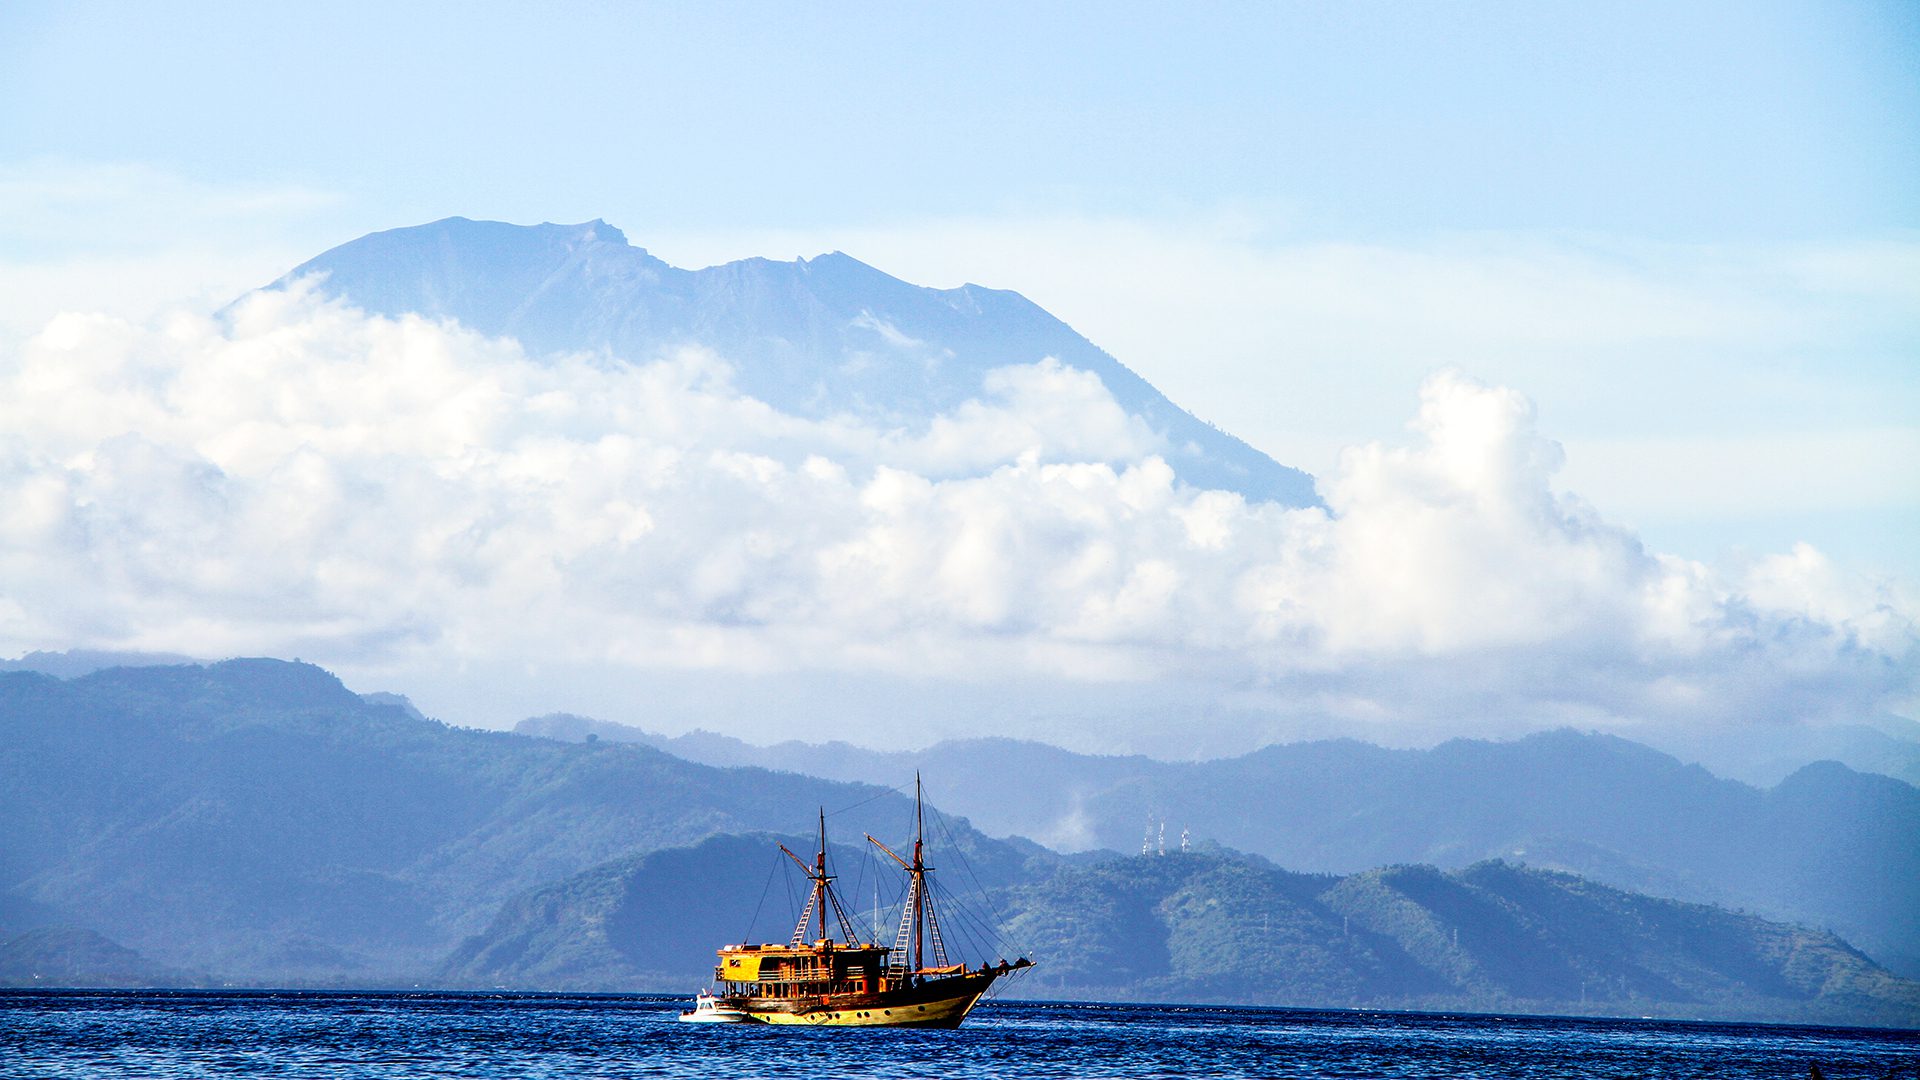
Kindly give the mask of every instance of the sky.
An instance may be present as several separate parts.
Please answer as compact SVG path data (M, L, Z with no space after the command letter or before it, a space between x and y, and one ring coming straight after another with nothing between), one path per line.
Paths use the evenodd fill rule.
M1799 590L1801 615L1868 635L1894 673L1812 678L1855 712L1912 712L1911 590L1920 577L1920 8L1907 4L835 5L291 5L21 3L0 10L0 342L15 457L108 460L132 388L174 387L229 363L244 343L195 320L319 251L368 232L456 215L520 222L606 220L678 266L842 250L916 284L1010 287L1054 312L1196 414L1346 492L1355 529L1447 446L1446 404L1482 417L1515 462L1551 442L1556 463L1501 505L1577 496L1619 560L1634 545L1695 569L1633 570L1608 582L1721 581L1713 604ZM21 516L13 558L14 647L162 643L165 633L212 648L294 648L428 687L473 680L470 665L434 677L329 646L324 630L275 631L177 588L171 613L142 623L138 574L87 618L37 609L25 584L75 541ZM1459 598L1357 630L1385 601L1353 597L1335 559L1307 576L1328 591L1310 633L1415 657L1485 650ZM215 446L253 421L210 406L156 445L245 472ZM274 312L325 357L382 331L342 324L322 306ZM1222 635L1273 632L1188 619L1149 646L1205 652ZM1544 607L1527 627L1480 627L1501 642L1543 641L1541 657L1602 646L1541 631ZM457 337L433 346L472 372L512 360ZM168 523L135 516L129 528L184 544L213 518ZM1058 661L1115 696L1111 653ZM1215 676L1183 661L1156 684L1169 701ZM92 396L92 419L43 431L43 413ZM1242 657L1230 682L1242 700L1274 669ZM734 650L700 616L660 631ZM296 574L248 603L271 607L316 584ZM541 687L502 695L532 712L549 679L487 677ZM1632 713L1631 695L1554 714ZM823 679L852 662L839 652L794 675ZM1713 669L1733 685L1756 678L1749 659ZM412 608L353 640L404 633ZM37 465L10 474L21 493L51 476ZM61 368L95 373L51 399ZM1059 630L1076 642L1135 630ZM847 460L902 464L871 448Z

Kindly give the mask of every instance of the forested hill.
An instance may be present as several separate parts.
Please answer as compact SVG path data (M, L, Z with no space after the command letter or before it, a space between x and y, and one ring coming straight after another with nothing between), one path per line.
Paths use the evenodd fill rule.
M947 883L958 898L1007 917L997 933L958 918L960 954L969 963L1030 954L1040 963L1004 991L1024 997L1760 1019L1910 1026L1920 1022L1920 984L1894 976L1832 934L1716 908L1630 894L1568 875L1488 862L1448 873L1429 866L1397 866L1344 876L1289 873L1257 859L1219 851L1119 858L1061 867L1042 881L969 897L965 881ZM462 943L436 978L442 984L490 988L685 991L708 980L716 945L742 940L784 939L793 908L783 902L772 918L759 908L772 844L764 837L720 837L693 848L626 858L515 897L485 931ZM843 881L855 880L860 852L840 852ZM706 882L695 903L686 903L687 881ZM870 913L856 902L856 921Z
M905 834L912 806L894 789L760 769L701 766L643 746L567 742L444 726L387 697L355 694L325 671L300 663L247 659L216 664L106 669L68 680L20 671L0 675L0 983L106 984L155 981L255 985L433 985L685 989L705 976L707 951L746 932L783 941L792 920L768 835L806 833L821 806L836 840ZM1529 1010L1577 1007L1638 1013L1913 1022L1912 988L1830 933L1603 887L1586 880L1493 862L1451 870L1406 865L1334 876L1292 873L1221 850L1159 857L1063 856L1021 839L993 839L935 810L941 882L1008 917L997 933L967 922L993 952L1032 951L1043 961L1021 992L1088 996ZM1804 850L1822 840L1841 869L1878 827L1873 803L1839 803L1802 819L1790 839ZM885 924L889 884L868 850L840 848L842 885L860 922ZM1072 772L1008 762L994 790L1007 792L1072 783ZM1284 815L1301 794L1272 788L1247 814ZM1395 835L1378 808L1398 805L1376 785L1375 827L1355 836ZM931 789L959 793L967 781L958 769ZM1668 826L1683 836L1702 822L1674 815Z
M1830 928L1903 975L1920 975L1920 789L1890 777L1860 773L1833 762L1810 764L1768 790L1725 779L1619 737L1561 730L1504 742L1457 739L1426 750L1389 749L1349 740L1280 744L1234 758L1189 763L1080 754L1036 743L1002 739L944 742L920 751L883 753L840 744L757 747L707 732L666 739L630 727L563 715L525 720L518 730L565 739L633 740L712 764L763 764L837 779L924 769L954 792L948 807L993 834L1018 833L1061 847L1138 851L1144 825L1258 854L1293 869L1344 874L1395 863L1432 863L1451 870L1496 857L1570 872L1635 892L1755 909L1764 915ZM1045 776L1047 783L1006 785L1009 776Z
M1910 1026L1920 1021L1920 983L1896 977L1833 934L1713 907L1636 895L1569 875L1488 861L1447 873L1425 865L1394 866L1341 877L1294 874L1242 858L1170 853L1063 870L1043 883L1012 890L1009 932L1057 961L1036 974L1031 992L1154 1000L1276 1001L1334 1006L1363 1005L1424 1009L1780 1019Z
M716 832L805 829L819 806L834 812L833 829L897 837L911 818L910 801L887 789L758 770L709 768L636 746L576 745L449 727L392 704L370 704L319 667L271 660L240 660L211 665L109 669L69 681L31 673L0 673L0 932L73 925L97 932L161 964L210 972L245 983L413 984L461 938L487 925L507 896L633 852L690 844ZM954 830L983 874L1011 882L1052 857L1035 845L991 840L956 822Z

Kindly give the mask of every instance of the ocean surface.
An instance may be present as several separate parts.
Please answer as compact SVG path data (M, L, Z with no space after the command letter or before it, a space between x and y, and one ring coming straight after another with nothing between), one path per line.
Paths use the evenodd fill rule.
M0 991L0 1075L8 1077L217 1077L236 1076L425 1078L666 1077L1286 1077L1491 1078L1810 1077L1815 1065L1825 1077L1920 1078L1920 1032L1738 1024L1095 1004L984 1003L959 1031L823 1030L676 1023L683 1000L637 996L427 993L64 991Z

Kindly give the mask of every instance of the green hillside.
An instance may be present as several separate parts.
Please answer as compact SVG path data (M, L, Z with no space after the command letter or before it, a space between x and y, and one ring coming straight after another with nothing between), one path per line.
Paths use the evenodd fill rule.
M627 857L511 898L486 930L461 944L434 977L437 984L483 988L503 985L561 990L688 990L709 980L716 947L729 942L785 940L793 927L796 874L775 845L782 842L805 854L812 839L758 835L711 837L696 846ZM860 849L837 844L830 847L830 867L841 876L838 888L861 932L891 944L899 881ZM871 897L878 891L883 912L876 921Z
M8 937L0 935L0 987L192 987L209 985L209 975L160 964L91 930L69 927L44 927Z
M848 808L835 827L895 837L910 819L910 800L886 789L753 769L716 769L636 746L578 745L449 727L390 704L369 704L318 667L269 659L211 665L110 669L69 681L29 673L0 673L0 804L0 924L22 929L52 925L84 926L165 963L251 983L412 984L462 938L485 927L507 897L631 853L688 845L714 833L805 828L817 807ZM954 829L984 873L1010 882L1051 857L1035 845L989 840L957 822Z
M1395 866L1342 877L1289 873L1253 857L1217 852L1121 858L1058 868L1042 880L977 897L974 909L1003 916L999 936L969 962L1017 953L1035 956L1040 965L1006 990L1014 996L1301 1006L1638 1015L1912 1026L1920 1021L1920 983L1898 978L1831 934L1712 907L1635 895L1565 874L1488 861L1450 874L1428 866ZM772 887L774 915L755 903L767 895L769 837L715 837L693 848L619 860L511 899L491 926L456 949L436 979L446 985L532 989L688 991L707 982L716 946L737 941L784 939L794 909L779 882ZM703 883L697 905L684 902L687 879ZM856 850L835 850L843 869L861 857Z
M1349 740L1274 745L1236 758L1191 762L1078 754L1037 743L998 738L943 742L920 751L879 753L842 744L755 746L703 731L668 739L616 724L557 714L523 721L517 730L563 740L633 741L708 764L772 766L840 780L923 770L952 786L948 807L989 832L1033 837L1062 849L1139 850L1143 821L1256 854L1301 871L1347 874L1394 863L1428 863L1452 870L1497 857L1565 871L1631 891L1752 909L1776 918L1832 929L1910 978L1920 975L1920 790L1889 776L1863 774L1831 761L1805 765L1769 790L1725 779L1643 745L1612 736L1560 730L1503 742L1454 740L1429 749L1389 749ZM1008 776L1046 776L1045 784L1005 784Z
M684 991L706 980L714 946L746 937L784 941L795 909L772 837L810 830L815 807L827 810L843 897L883 941L900 882L858 838L909 832L911 802L891 789L765 769L702 766L644 746L562 741L448 727L389 699L360 697L312 665L252 659L212 665L106 669L71 679L0 672L0 927L0 981L27 984L439 985ZM1015 992L1080 997L1920 1023L1916 991L1833 934L1704 905L1652 898L1571 875L1485 861L1444 871L1425 864L1308 875L1219 849L1154 857L1061 856L1021 839L992 839L941 813L930 814L938 883L955 895L949 936L975 960L1027 953L1042 961ZM1838 766L1807 770L1765 797L1796 812L1755 817L1800 851L1829 850L1828 860L1793 860L1783 881L1818 906L1876 898L1890 926L1913 917L1899 907L1913 855L1888 858L1861 892L1859 849L1898 847L1909 787L1881 777L1868 785ZM1498 837L1548 786L1536 777L1527 789L1483 795L1476 838ZM1024 767L1015 755L993 787L1016 792L1065 784L1070 761ZM1355 841L1412 835L1416 824L1368 814L1347 826ZM1565 756L1564 773L1591 766L1590 745L1562 738L1525 748ZM1485 770L1460 768L1452 778L1402 770L1436 800ZM1659 806L1689 844L1708 842L1676 795ZM1607 743L1626 772L1599 770L1583 790L1642 768L1642 751ZM1381 805L1406 805L1407 792L1377 791ZM1706 784L1744 806L1748 791ZM1265 790L1251 772L1234 789Z
M1257 862L1214 854L1122 858L1093 867L1063 869L1045 882L1010 890L1011 931L1048 959L1028 990L1052 996L1527 1012L1604 1013L1913 1025L1920 1020L1920 983L1899 978L1832 934L1710 906L1642 896L1569 875L1490 860L1451 873L1421 865L1388 867L1337 878L1292 874Z

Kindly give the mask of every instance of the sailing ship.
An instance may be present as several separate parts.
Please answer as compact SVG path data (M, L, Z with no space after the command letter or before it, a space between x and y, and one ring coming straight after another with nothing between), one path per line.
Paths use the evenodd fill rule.
M868 833L866 838L907 874L905 902L892 946L861 939L855 932L827 870L824 809L819 818L819 842L811 865L782 844L779 848L809 877L812 891L787 944L731 944L718 949L715 979L723 988L718 995L701 994L696 1009L683 1013L680 1019L692 1022L758 1021L777 1025L957 1028L997 979L1033 965L1027 957L974 967L950 961L927 876L935 870L924 859L924 809L919 781L916 775L915 830L910 860Z

